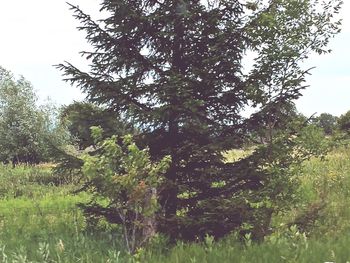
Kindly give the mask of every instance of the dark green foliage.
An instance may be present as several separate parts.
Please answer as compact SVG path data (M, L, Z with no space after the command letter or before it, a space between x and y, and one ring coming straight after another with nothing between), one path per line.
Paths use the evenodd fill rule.
M333 14L339 10L341 1L333 0L321 8L321 2L308 0L298 1L283 0L271 1L260 1L248 4L235 0L186 1L182 0L103 0L100 6L107 16L98 23L93 21L77 7L71 6L75 16L81 23L79 29L85 31L87 40L93 47L93 52L82 52L91 63L91 70L87 74L68 63L57 66L64 72L67 80L81 87L91 102L105 106L122 116L127 116L135 121L140 130L139 143L149 146L152 158L158 160L165 155L171 155L172 163L159 190L162 210L159 216L159 229L175 237L190 239L201 238L207 233L220 237L248 222L255 225L264 218L263 228L269 225L271 211L287 205L292 198L296 183L293 177L301 161L310 155L295 139L301 126L274 137L268 145L259 147L251 156L234 163L223 163L223 151L239 147L252 139L250 131L252 120L243 117L243 111L251 105L257 108L259 119L255 123L261 123L276 105L286 105L300 96L308 70L300 66L311 52L325 53L329 38L339 31L339 23L333 19ZM251 71L246 73L242 65L248 51L255 57ZM264 229L256 232L265 233Z
M71 145L57 146L53 144L51 145L53 160L55 164L56 164L54 168L54 173L59 180L63 184L78 183L81 178L81 168L83 164L82 160L78 158L78 154L79 154L76 150L74 146Z

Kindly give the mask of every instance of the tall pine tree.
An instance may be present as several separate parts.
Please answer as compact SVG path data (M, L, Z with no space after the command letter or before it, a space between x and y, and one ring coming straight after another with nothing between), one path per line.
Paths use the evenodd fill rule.
M261 199L272 193L277 198L286 188L276 186L277 175L267 168L268 164L277 163L284 169L294 162L290 159L281 157L284 153L275 154L263 147L252 155L234 163L224 163L223 152L241 146L251 138L247 128L250 124L249 118L243 118L246 107L253 107L262 112L269 112L268 108L287 103L299 97L309 70L301 68L301 62L305 60L311 52L325 53L328 41L339 29L339 22L333 20L333 14L339 11L341 0L322 1L310 0L277 0L255 1L220 0L103 0L100 8L107 16L98 22L94 21L78 7L71 6L75 16L81 23L79 30L85 31L87 40L93 47L92 52L82 52L91 63L90 72L83 72L69 63L59 65L67 80L81 87L91 102L104 105L120 114L133 119L140 129L143 143L149 146L154 160L171 154L172 164L165 176L166 180L160 190L160 201L162 208L159 218L159 229L174 235L190 239L208 233L221 236L259 215L251 213L252 206L244 202L241 194L259 190L261 194L255 194L255 198ZM251 68L243 67L250 58L254 58ZM281 182L288 181L288 173L284 172Z

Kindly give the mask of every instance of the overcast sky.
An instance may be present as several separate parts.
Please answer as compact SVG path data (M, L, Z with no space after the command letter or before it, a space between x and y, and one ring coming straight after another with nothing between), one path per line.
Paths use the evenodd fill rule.
M79 56L79 51L90 49L84 38L84 33L76 30L78 23L73 17L65 0L0 0L0 31L1 35L0 48L0 65L18 75L22 75L32 83L42 101L49 97L58 104L68 104L74 100L82 99L84 97L79 90L62 81L62 77L59 71L52 66L66 60L80 67L84 67L87 63ZM325 112L337 115L344 113L350 109L350 1L346 0L342 10L343 26L343 31L332 40L329 47L334 51L330 54L319 56L312 56L307 64L315 67L312 76L308 77L307 83L311 86L303 92L304 96L296 102L298 109L306 115ZM77 4L85 11L94 17L98 17L99 0L71 0L70 3Z

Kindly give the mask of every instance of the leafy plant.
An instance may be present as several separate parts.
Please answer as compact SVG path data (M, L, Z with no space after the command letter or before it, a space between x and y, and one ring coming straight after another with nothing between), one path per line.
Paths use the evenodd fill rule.
M131 253L135 252L156 233L156 212L159 208L157 198L157 190L162 181L162 176L170 166L171 158L167 155L158 162L152 162L149 154L148 149L140 150L134 142L131 135L124 136L122 140L122 145L118 145L118 138L113 136L104 140L102 138L102 129L97 127L92 127L92 135L97 145L94 154L85 154L82 158L84 162L82 171L88 182L86 185L93 195L91 202L85 206L85 213L90 214L98 208L104 213L100 213L110 222L121 224L125 243L127 250Z

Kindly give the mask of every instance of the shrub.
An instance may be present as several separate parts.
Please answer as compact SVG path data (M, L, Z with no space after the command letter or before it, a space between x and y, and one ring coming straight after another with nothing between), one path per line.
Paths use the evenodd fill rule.
M93 217L103 217L112 223L116 223L122 226L124 239L127 250L131 253L144 244L155 234L156 223L155 214L158 208L157 197L157 189L161 181L158 177L168 169L171 159L167 156L158 162L151 162L148 149L140 150L134 142L131 135L124 136L120 146L118 143L118 139L115 135L102 141L102 129L96 127L92 127L92 134L96 144L96 150L92 153L86 153L82 158L84 162L82 172L88 181L87 188L93 195L89 203L83 206L86 214Z

